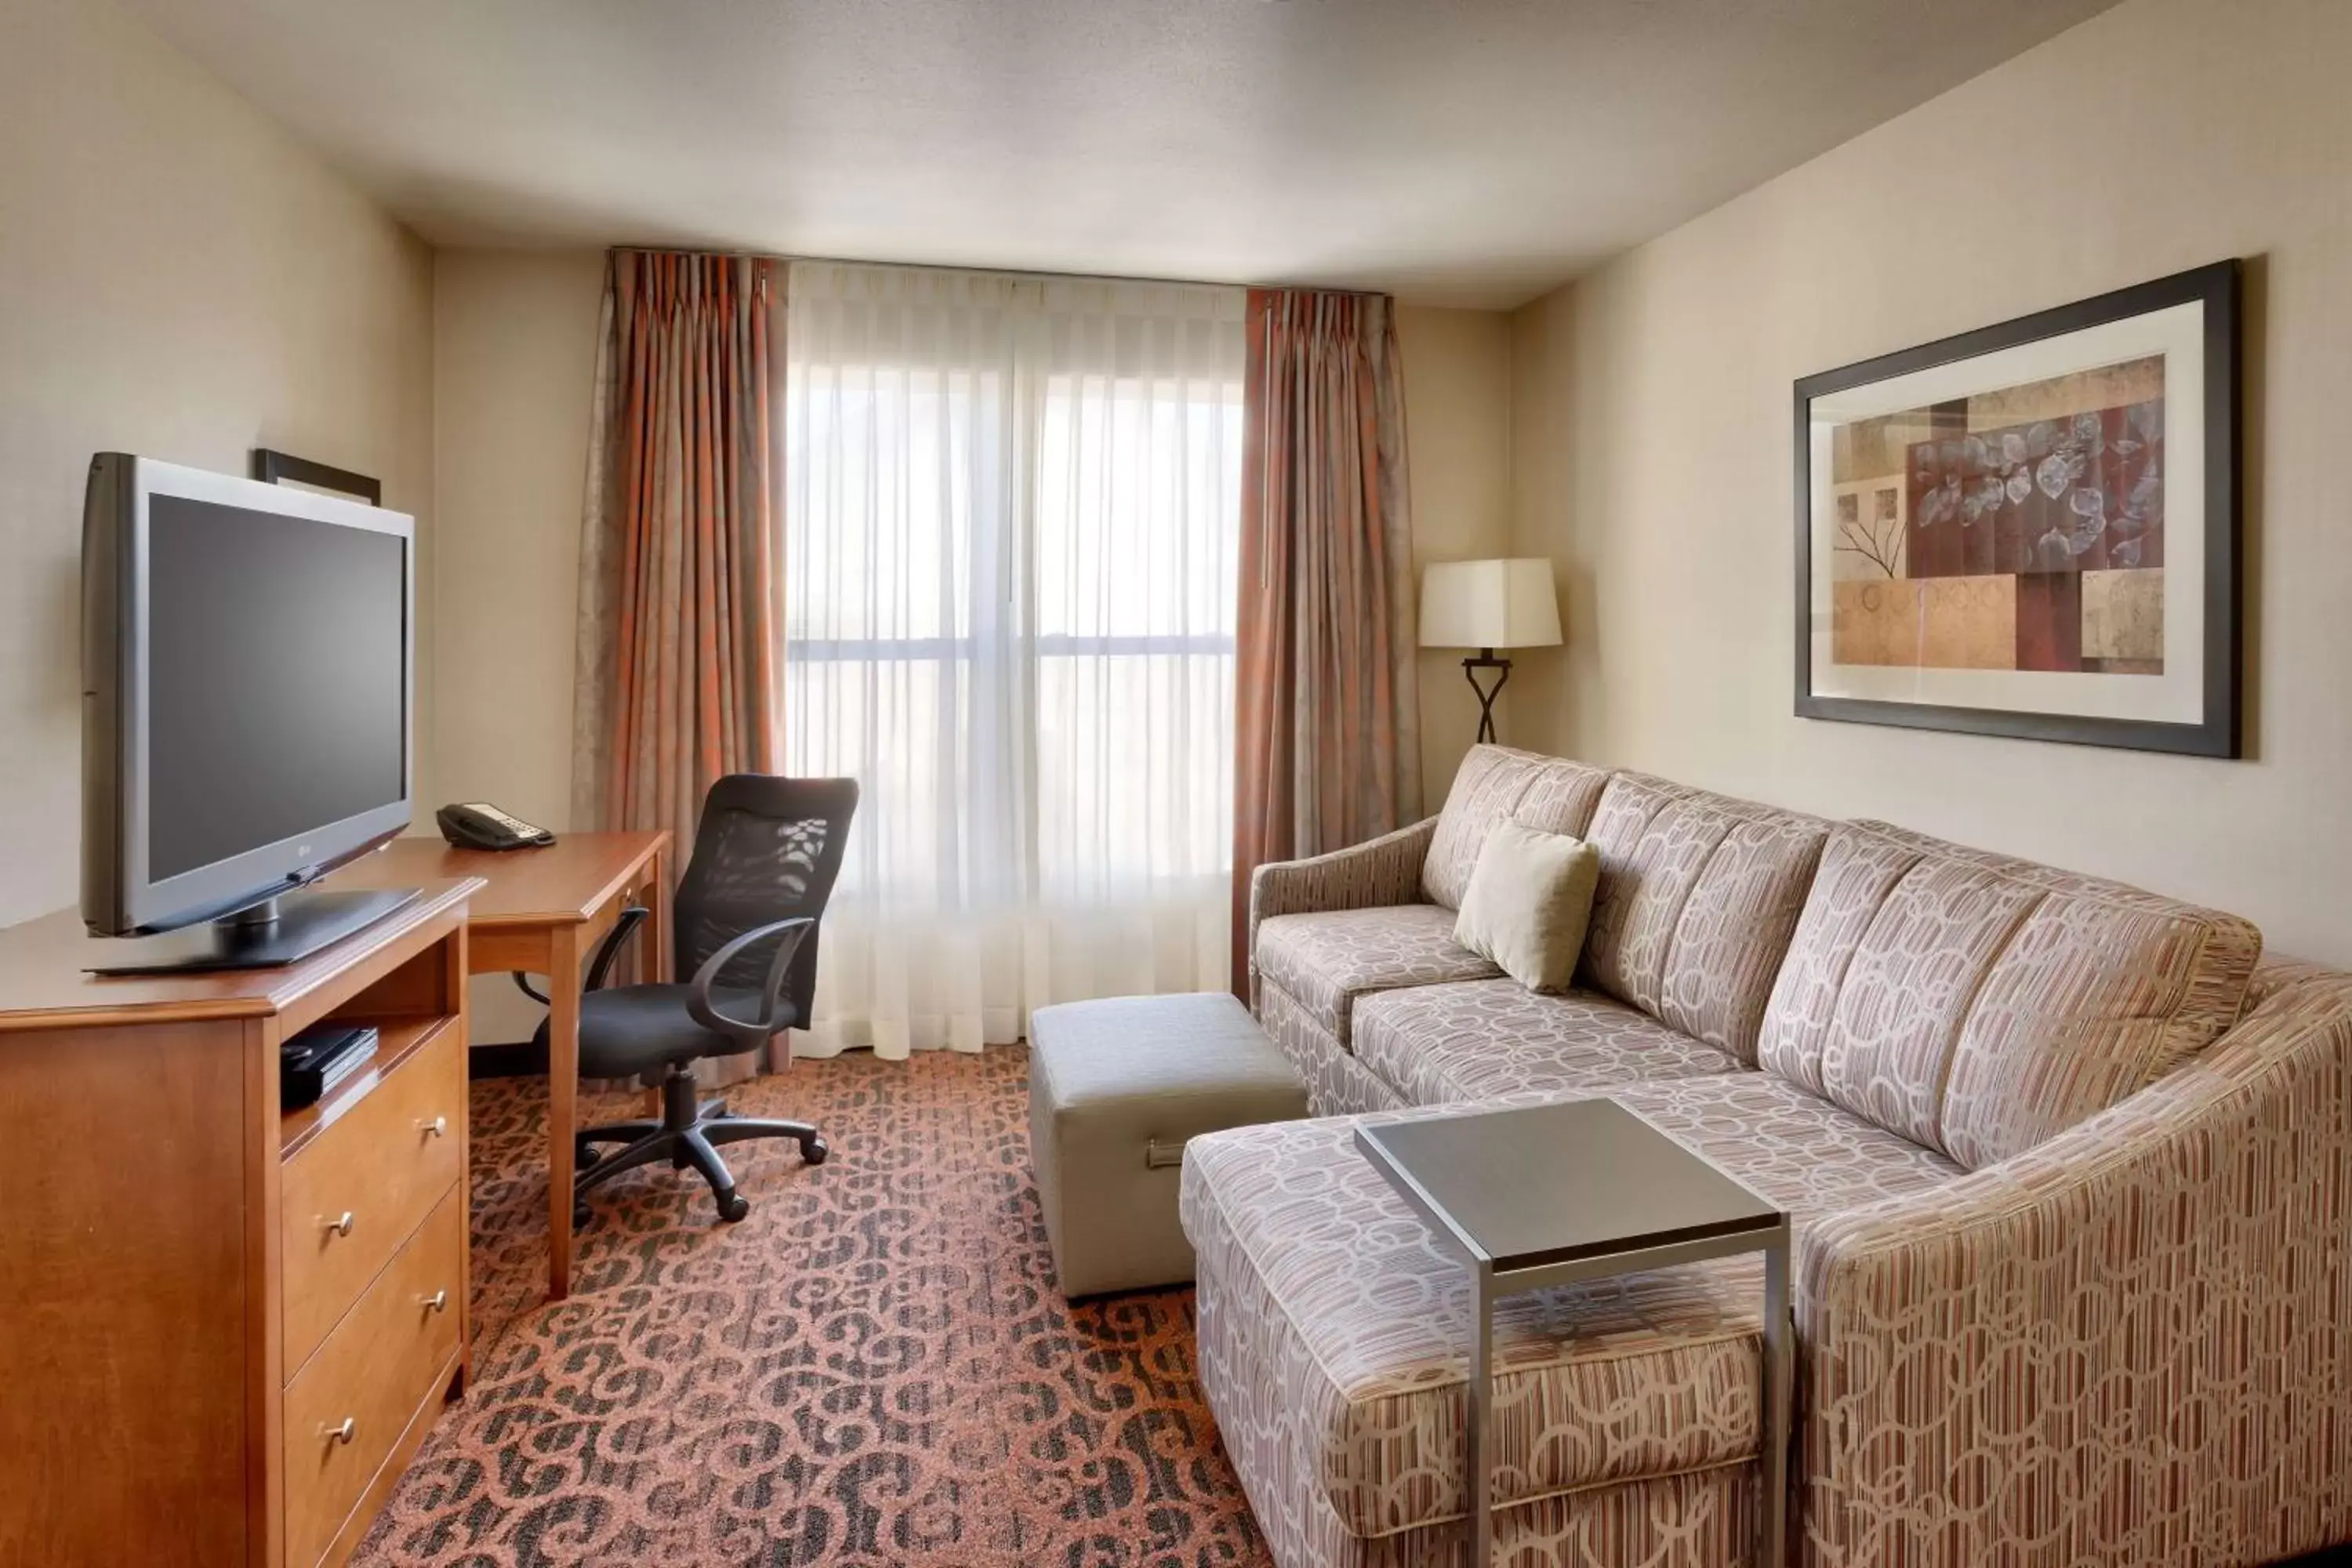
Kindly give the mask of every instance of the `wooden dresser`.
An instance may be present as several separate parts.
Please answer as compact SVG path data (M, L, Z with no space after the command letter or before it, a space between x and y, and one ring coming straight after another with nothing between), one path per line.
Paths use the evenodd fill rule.
M437 883L390 918L297 965L272 971L97 979L79 971L118 945L90 940L69 911L0 931L0 1567L308 1568L348 1558L447 1399L461 1392L468 1363L466 901L477 880ZM310 1109L279 1111L279 1040L328 1016L368 1021L382 1031L375 1062Z

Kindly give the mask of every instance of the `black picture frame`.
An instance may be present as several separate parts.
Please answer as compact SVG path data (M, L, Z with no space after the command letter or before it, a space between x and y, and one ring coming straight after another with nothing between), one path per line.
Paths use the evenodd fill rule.
M252 450L251 471L253 479L272 484L288 482L361 500L373 506L382 506L382 483L373 478L269 448L256 448Z
M2242 755L2241 297L2242 264L2232 258L1803 378L1794 383L1795 587L1795 713L1804 718L2235 759ZM2201 305L2203 353L2204 547L2202 717L2194 724L1817 695L1813 692L1813 497L1811 404L1826 395L2189 303Z

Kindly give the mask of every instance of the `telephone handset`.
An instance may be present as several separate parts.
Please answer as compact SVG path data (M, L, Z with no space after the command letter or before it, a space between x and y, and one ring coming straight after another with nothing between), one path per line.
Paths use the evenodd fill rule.
M446 805L436 812L436 823L446 840L455 847L499 851L547 846L555 843L555 836L548 830L520 820L487 803Z

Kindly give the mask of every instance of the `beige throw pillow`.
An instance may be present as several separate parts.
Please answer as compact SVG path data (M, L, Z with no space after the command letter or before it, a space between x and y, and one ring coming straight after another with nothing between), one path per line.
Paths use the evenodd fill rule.
M1600 868L1597 849L1583 840L1506 821L1490 831L1475 863L1458 910L1455 942L1491 961L1533 992L1558 993L1569 989L1587 931Z

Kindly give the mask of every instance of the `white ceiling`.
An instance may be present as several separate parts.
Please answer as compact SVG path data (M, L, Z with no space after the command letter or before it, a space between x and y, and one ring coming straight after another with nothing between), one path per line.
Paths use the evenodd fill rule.
M2113 0L128 0L147 21L320 148L427 237L440 244L678 244L868 259L1387 289L1414 302L1509 308L2102 10Z

